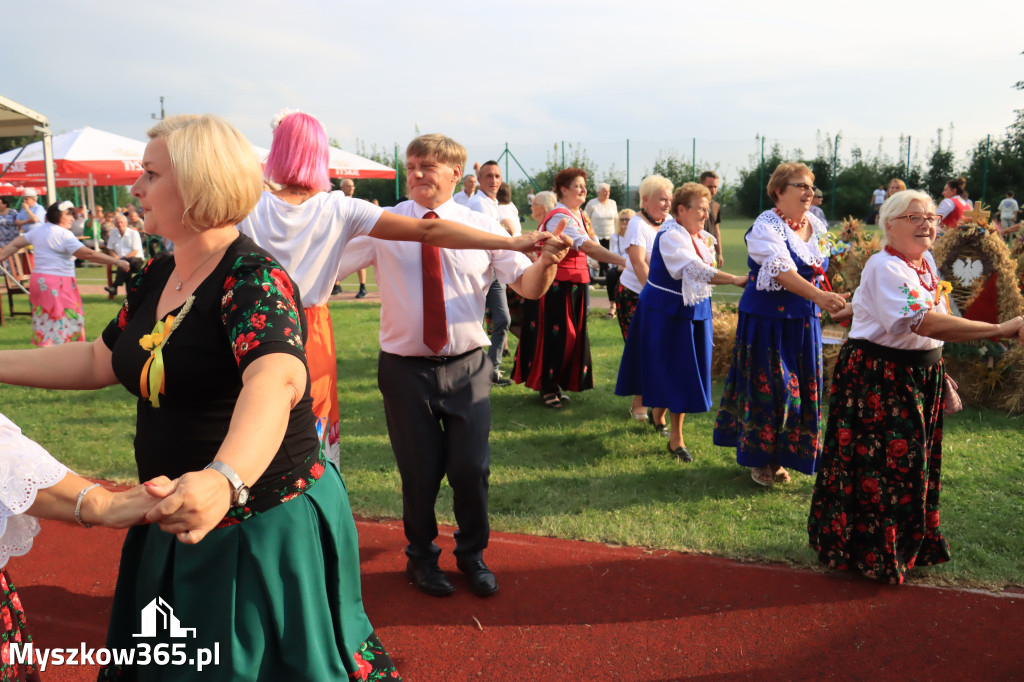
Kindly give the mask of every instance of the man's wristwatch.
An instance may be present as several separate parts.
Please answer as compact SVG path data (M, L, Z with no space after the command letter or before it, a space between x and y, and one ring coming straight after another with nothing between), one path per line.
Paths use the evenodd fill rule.
M230 466L223 462L215 460L208 465L205 469L212 469L224 475L228 480L232 488L232 507L238 507L244 506L249 500L250 496L250 490L244 483L240 477Z

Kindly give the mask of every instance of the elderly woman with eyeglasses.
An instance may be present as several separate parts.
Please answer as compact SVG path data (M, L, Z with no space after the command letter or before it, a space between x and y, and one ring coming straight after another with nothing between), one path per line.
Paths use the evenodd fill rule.
M763 486L790 481L786 466L813 476L820 451L820 397L822 390L822 358L820 309L828 310L834 318L847 314L845 296L831 292L824 274L828 263L818 244L827 229L809 210L814 194L814 175L803 163L781 163L769 179L767 190L776 207L759 215L745 236L750 274L739 304L738 324L733 356L715 426L714 444L736 448L738 464L751 468L752 480Z
M608 250L625 259L629 258L626 250L625 233L627 227L636 212L629 208L619 211L616 230L609 240ZM607 317L613 319L617 317L617 290L622 271L616 264L610 264L607 269L605 277L606 289L610 305Z
M824 447L815 485L808 526L810 544L823 564L842 570L855 570L886 583L901 584L910 568L949 561L949 548L940 530L939 508L944 392L943 342L976 340L995 336L1024 338L1024 317L1017 316L998 325L951 316L930 249L941 218L928 195L917 191L901 191L889 198L880 209L879 222L883 227L885 248L867 261L852 303L853 317L850 338L842 347L833 378Z

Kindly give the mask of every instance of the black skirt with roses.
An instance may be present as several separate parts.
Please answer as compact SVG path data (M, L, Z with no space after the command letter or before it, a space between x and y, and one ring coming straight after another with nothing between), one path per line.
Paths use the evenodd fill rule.
M843 570L856 570L887 583L901 584L910 568L949 561L949 548L940 531L939 514L944 366L940 348L929 352L901 351L853 339L843 346L834 372L826 434L812 500L808 526L810 545L824 565Z

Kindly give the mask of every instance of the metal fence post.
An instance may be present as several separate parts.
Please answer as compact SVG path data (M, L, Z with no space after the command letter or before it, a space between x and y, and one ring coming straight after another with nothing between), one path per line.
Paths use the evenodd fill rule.
M764 158L764 146L765 138L759 136L761 143L760 177L759 206L758 211L760 214L763 210L763 203L765 192L765 188L764 173L765 169Z
M833 219L837 219L835 207L836 197L836 192L838 169L838 154L839 134L837 133L835 137L833 158L832 179L831 202L831 213Z
M696 182L696 158L695 153L696 145L695 136L692 140L692 155L691 178L691 182Z
M626 197L625 201L627 210L630 207L630 197L629 174L630 145L628 137L626 140L626 182L625 191Z
M911 167L910 165L911 161L911 137L909 134L907 137L907 152L906 173L905 182L909 183L910 179Z
M990 135L987 135L986 140L986 151L984 168L982 193L981 202L984 203L986 198L987 188L987 180L989 164L990 144Z

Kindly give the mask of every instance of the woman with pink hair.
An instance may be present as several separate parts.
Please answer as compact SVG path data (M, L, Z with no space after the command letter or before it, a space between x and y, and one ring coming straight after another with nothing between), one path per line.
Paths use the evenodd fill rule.
M273 121L274 137L264 172L265 177L281 187L272 191L264 191L256 207L237 228L276 257L298 286L309 328L306 349L318 433L328 446L328 453L334 464L340 464L339 439L340 423L337 393L337 369L333 332L327 303L337 276L342 254L349 240L362 234L389 240L424 241L428 232L433 234L432 244L440 247L461 248L532 250L537 242L548 238L544 233L533 233L509 239L447 221L437 220L420 220L387 212L372 203L332 191L328 173L329 144L323 127L315 117L299 111L284 110Z

